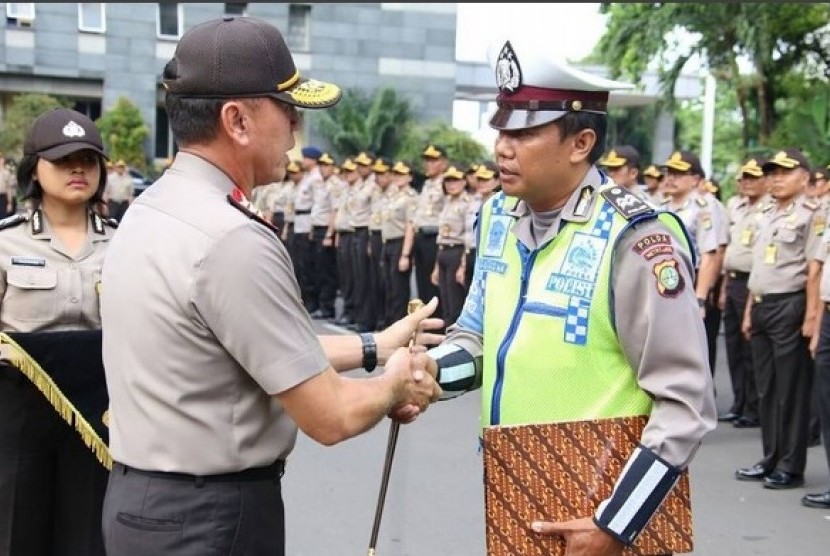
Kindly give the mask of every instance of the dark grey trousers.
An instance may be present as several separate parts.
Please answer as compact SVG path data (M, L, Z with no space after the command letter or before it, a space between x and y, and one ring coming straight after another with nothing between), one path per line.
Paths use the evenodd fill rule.
M176 556L240 556L244 555L285 556L284 512L279 476L270 479L229 482L199 482L188 480L151 477L126 469L122 464L115 464L110 475L104 502L103 519L104 542L108 556L142 556L153 555Z

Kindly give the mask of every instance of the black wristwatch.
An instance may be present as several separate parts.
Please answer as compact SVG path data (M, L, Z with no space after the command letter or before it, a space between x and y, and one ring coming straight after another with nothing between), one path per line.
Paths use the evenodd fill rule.
M377 363L377 346L374 337L372 333L359 333L362 343L363 365L366 372L370 373L375 370Z

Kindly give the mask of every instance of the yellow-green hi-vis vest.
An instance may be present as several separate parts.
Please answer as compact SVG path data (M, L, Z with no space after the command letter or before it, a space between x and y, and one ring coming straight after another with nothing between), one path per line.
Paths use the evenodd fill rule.
M552 241L532 251L518 241L511 231L515 219L508 214L518 201L499 192L482 207L477 269L483 301L483 335L482 426L569 421L650 414L651 398L638 386L636 373L624 356L613 322L613 303L610 281L616 241L628 226L645 219L659 218L688 250L689 240L682 223L673 213L651 210L630 219L624 217L601 195L594 204L590 220L584 223L566 222ZM599 194L611 185L601 187Z

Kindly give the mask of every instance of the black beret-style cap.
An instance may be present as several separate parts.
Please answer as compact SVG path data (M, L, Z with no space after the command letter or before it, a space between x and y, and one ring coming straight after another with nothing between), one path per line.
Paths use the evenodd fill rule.
M287 103L303 108L325 108L336 104L341 96L341 89L333 84L302 78L280 31L268 22L254 18L227 16L197 25L188 30L180 39L173 57L164 68L163 83L168 94L197 98L232 98L270 96Z
M50 161L57 160L72 153L85 149L89 149L106 158L100 133L94 123L86 115L67 108L57 108L42 114L32 122L24 141L23 150L24 155L35 155Z

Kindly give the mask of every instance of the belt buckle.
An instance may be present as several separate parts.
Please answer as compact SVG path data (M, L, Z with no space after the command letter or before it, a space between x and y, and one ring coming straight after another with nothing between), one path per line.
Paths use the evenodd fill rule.
M763 300L763 296L758 294L754 294L756 295L753 295L753 301L756 303L761 303Z
M729 271L728 276L733 279L737 278L737 276L736 272L732 271Z

